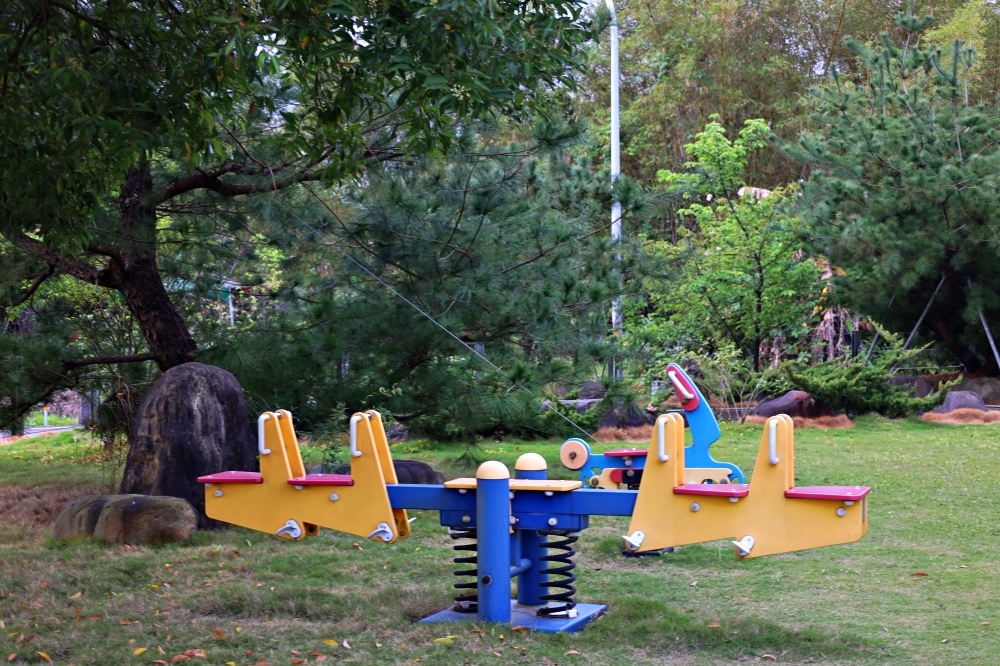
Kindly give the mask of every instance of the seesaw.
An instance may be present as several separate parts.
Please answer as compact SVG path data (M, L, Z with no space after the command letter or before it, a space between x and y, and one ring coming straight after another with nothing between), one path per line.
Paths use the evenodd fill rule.
M707 401L690 377L677 365L672 363L667 366L667 375L681 403L692 438L692 443L685 451L685 480L691 483L745 483L744 473L734 464L715 461L710 454L710 446L721 437L721 429ZM579 478L584 485L604 489L639 489L648 450L635 448L619 448L595 455L586 441L571 437L560 448L560 462L570 470L579 470ZM656 427L662 428L662 422L658 419Z
M574 545L592 515L632 516L625 547L637 553L704 541L733 538L737 557L746 558L857 541L867 532L867 486L794 487L793 426L789 417L772 417L766 425L751 484L706 484L685 482L684 418L675 413L658 418L639 490L582 489L581 481L548 480L545 461L536 453L525 453L517 461L513 480L506 466L494 460L481 464L475 478L456 479L441 485L397 484L379 412L354 413L350 421L350 475L305 473L289 412L283 411L262 414L258 422L260 472L223 472L198 478L206 486L206 513L212 518L293 540L316 535L321 526L387 544L410 535L405 509L437 510L451 537L467 541L455 547L459 593L454 607L425 618L423 622L452 621L475 617L484 622L513 623L546 632L575 632L606 611L606 605L576 603ZM511 583L516 580L516 598L511 598Z

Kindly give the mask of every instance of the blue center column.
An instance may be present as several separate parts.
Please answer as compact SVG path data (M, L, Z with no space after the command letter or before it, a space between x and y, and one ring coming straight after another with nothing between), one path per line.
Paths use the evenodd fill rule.
M507 467L498 461L486 461L477 470L476 504L478 535L478 618L483 621L509 624L511 620L510 583L511 578L510 567L511 550L510 529L510 476Z
M520 559L530 561L530 567L519 575L517 589L517 600L520 605L539 606L545 604L541 597L545 591L541 585L548 580L548 575L539 573L545 566L540 559L545 553L542 544L548 540L535 530L517 530L516 536L520 545ZM515 465L515 479L543 480L547 480L547 466L543 457L536 453L525 453L519 457Z

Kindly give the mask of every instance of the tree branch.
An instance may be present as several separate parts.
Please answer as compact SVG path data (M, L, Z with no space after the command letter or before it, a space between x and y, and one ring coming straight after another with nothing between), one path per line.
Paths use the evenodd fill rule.
M145 353L128 355L90 357L88 358L66 360L62 362L62 374L66 374L71 370L93 365L109 364L132 363L153 360L157 359L157 354L150 352Z
M45 280L54 275L56 269L54 265L49 264L44 270L37 275L32 283L19 301L11 305L11 307L16 307L28 301L33 295Z
M50 247L41 242L23 233L4 234L6 239L21 250L40 258L56 268L76 278L91 284L107 288L118 288L118 282L112 276L109 271L104 271L84 262L66 257L58 250Z

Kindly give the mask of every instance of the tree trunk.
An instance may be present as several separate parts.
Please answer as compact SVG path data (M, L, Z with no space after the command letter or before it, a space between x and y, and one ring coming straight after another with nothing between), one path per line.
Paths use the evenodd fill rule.
M161 370L166 370L172 367L195 360L197 346L183 319L170 299L158 270L156 259L156 221L155 208L147 202L147 195L152 191L152 177L147 163L137 168L132 168L126 173L125 184L119 200L123 240L120 255L112 258L108 266L113 281L123 296Z
M184 321L171 301L158 271L154 252L150 251L133 257L120 277L120 289L151 351L155 354L158 366L163 370L195 360L196 344Z

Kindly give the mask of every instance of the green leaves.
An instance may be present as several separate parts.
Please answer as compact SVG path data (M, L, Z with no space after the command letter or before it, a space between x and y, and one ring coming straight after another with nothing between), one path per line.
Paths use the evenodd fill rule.
M966 104L969 67L974 60L963 46L955 42L946 61L936 49L919 46L916 31L928 23L909 14L899 20L907 40L899 45L886 37L876 46L853 45L864 66L865 86L854 87L838 76L831 85L816 91L822 133L807 135L792 151L813 168L813 175L803 187L799 210L810 225L813 253L824 255L848 274L837 282L836 298L870 317L879 318L894 295L896 304L886 321L891 328L911 329L942 276L946 278L945 286L929 313L927 328L957 360L971 370L996 363L982 356L988 345L979 322L980 310L991 320L1000 312L1000 283L993 266L995 254L989 245L1000 229L1000 198L991 183L1000 175L1000 119L996 107ZM991 297L972 306L968 294L969 282L982 286Z

